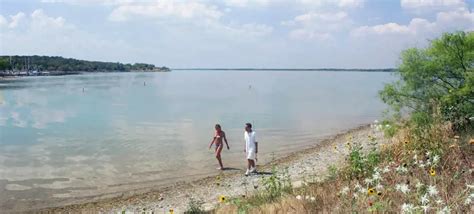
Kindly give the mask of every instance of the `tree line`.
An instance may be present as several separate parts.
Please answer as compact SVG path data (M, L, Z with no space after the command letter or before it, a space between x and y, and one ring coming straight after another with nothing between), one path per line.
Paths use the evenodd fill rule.
M156 67L152 64L141 63L127 64L116 62L108 62L90 61L67 58L56 56L39 56L35 55L33 56L0 56L0 71L11 70L21 70L54 71L83 71L87 72L110 71L135 71L170 70L165 67Z

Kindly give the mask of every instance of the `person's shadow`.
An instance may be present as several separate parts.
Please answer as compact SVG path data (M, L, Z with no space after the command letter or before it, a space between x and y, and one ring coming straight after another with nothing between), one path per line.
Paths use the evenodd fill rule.
M273 173L272 172L268 172L260 171L262 172L258 171L257 172L256 174L259 175L272 175Z
M241 169L230 167L225 167L221 170L226 171L237 171L241 170Z
M230 167L224 167L222 171L242 171L242 169ZM270 175L274 174L272 172L258 171L255 173L253 174L256 175Z

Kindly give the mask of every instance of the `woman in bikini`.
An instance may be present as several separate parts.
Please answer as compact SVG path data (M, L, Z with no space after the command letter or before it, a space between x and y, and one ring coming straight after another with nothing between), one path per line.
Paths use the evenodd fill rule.
M228 150L230 150L230 148L227 141L226 136L224 131L222 131L221 126L218 124L216 124L215 127L216 132L214 137L209 146L209 149L211 149L212 145L215 144L215 151L216 157L219 163L220 167L217 169L221 170L225 169L224 168L222 163L221 154L223 147L223 139L225 142Z

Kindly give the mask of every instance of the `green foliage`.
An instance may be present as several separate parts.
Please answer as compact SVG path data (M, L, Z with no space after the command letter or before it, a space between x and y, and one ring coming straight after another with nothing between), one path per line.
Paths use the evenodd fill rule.
M332 164L329 166L328 167L328 179L333 180L337 178L338 174L338 170L336 166Z
M0 58L0 70L6 70L10 68L10 65L8 61L6 61L8 60L4 58Z
M287 169L281 174L278 173L275 166L272 167L272 172L271 176L262 178L262 182L265 189L264 195L262 195L270 201L273 201L281 196L283 193L292 191L292 187L290 177Z
M366 154L364 152L362 146L356 144L351 148L348 159L349 165L348 170L345 171L348 173L350 179L355 178L359 179L372 173L374 169L380 162L380 154L373 145L372 149Z
M401 55L401 63L397 72L400 80L392 84L387 84L380 94L383 101L388 104L397 112L402 112L407 110L412 113L411 121L420 126L425 126L432 123L431 116L438 113L444 120L452 122L456 128L460 128L464 126L469 122L468 118L474 116L474 37L474 33L457 32L455 33L446 33L441 38L433 40L429 46L424 49L412 48L404 51Z
M193 198L190 198L190 202L189 200L187 211L184 212L187 214L199 214L206 213L203 209L202 207L203 203L201 200L197 200Z

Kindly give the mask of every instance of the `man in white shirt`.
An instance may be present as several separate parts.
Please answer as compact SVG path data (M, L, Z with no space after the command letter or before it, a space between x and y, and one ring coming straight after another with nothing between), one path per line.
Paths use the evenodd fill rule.
M244 134L245 144L244 152L246 153L246 157L248 162L248 166L245 175L247 176L251 174L249 173L257 173L255 164L256 156L258 152L258 143L256 140L256 136L255 131L252 130L252 126L250 123L246 123L245 126L245 130Z

